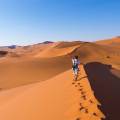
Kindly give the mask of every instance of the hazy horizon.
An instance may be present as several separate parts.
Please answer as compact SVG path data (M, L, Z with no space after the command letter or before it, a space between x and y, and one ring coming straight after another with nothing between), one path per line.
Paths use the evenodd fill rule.
M17 45L25 45L39 43L45 41L51 41L55 42L60 41L72 41L76 40L87 41L93 41L105 39L115 37L120 35L120 18L119 14L120 8L120 1L109 0L73 0L20 0L1 0L0 3L0 18L1 16L0 23L0 46Z

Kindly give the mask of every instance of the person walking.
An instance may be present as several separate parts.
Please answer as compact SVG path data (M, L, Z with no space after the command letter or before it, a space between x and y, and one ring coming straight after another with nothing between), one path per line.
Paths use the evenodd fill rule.
M72 59L72 68L74 76L74 80L77 80L78 76L79 66L80 62L79 61L78 56L74 56Z

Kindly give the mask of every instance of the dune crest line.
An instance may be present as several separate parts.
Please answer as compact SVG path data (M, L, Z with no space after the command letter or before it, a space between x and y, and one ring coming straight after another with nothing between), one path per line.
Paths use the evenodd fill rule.
M19 87L4 91L3 90L0 94L0 119L3 120L22 120L20 119L29 120L41 120L39 119L48 120L77 120L81 120L79 119L88 120L99 120L104 117L103 113L98 109L99 102L96 100L92 91L88 80L85 72L83 66L80 66L80 72L79 77L77 82L73 81L73 79L72 70L69 70L60 74L53 78L49 80L24 86Z

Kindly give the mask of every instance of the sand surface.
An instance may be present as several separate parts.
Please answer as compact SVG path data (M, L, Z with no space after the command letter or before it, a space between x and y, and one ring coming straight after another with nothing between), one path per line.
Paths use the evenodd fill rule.
M87 120L100 120L100 118L104 117L104 116L97 106L97 105L101 104L96 100L92 91L85 72L83 68L83 66L80 66L81 71L80 72L78 81L74 82L73 80L72 71L70 70L67 71L47 81L42 82L34 84L16 88L9 90L4 91L0 93L0 119L3 120L49 120L74 120L82 118L82 119Z
M103 117L106 120L119 120L120 98L119 92L120 90L120 54L119 49L120 47L118 43L120 38L116 38L105 41L101 42L101 41L93 43L76 41L77 42L61 42L46 44L37 44L28 46L18 47L15 49L2 48L0 54L0 120L64 120L102 120ZM78 55L81 63L80 68L79 77L77 82L73 81L73 76L71 68L72 67L71 60L73 55Z

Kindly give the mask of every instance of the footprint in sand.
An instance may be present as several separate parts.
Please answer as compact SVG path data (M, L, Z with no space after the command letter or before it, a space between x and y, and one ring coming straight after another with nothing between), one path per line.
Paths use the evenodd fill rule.
M72 84L75 84L75 82L72 82Z
M85 100L86 100L86 96L84 95L82 96L81 97Z
M77 85L74 86L77 87Z
M80 103L81 108L82 107L82 103Z
M80 85L80 83L78 83L76 84Z
M85 113L88 113L88 109L85 109Z
M84 87L80 85L81 88Z
M76 120L80 120L80 118L76 118Z
M85 95L86 92L82 91L81 90L81 94L84 95Z
M80 111L84 109L84 107L82 105L79 110L80 110Z
M95 103L91 100L89 100L90 103Z
M77 90L81 91L84 89L81 88Z
M95 113L93 113L94 116L99 116Z
M85 113L88 113L88 109L84 108L86 107L81 107L80 110L81 111Z

